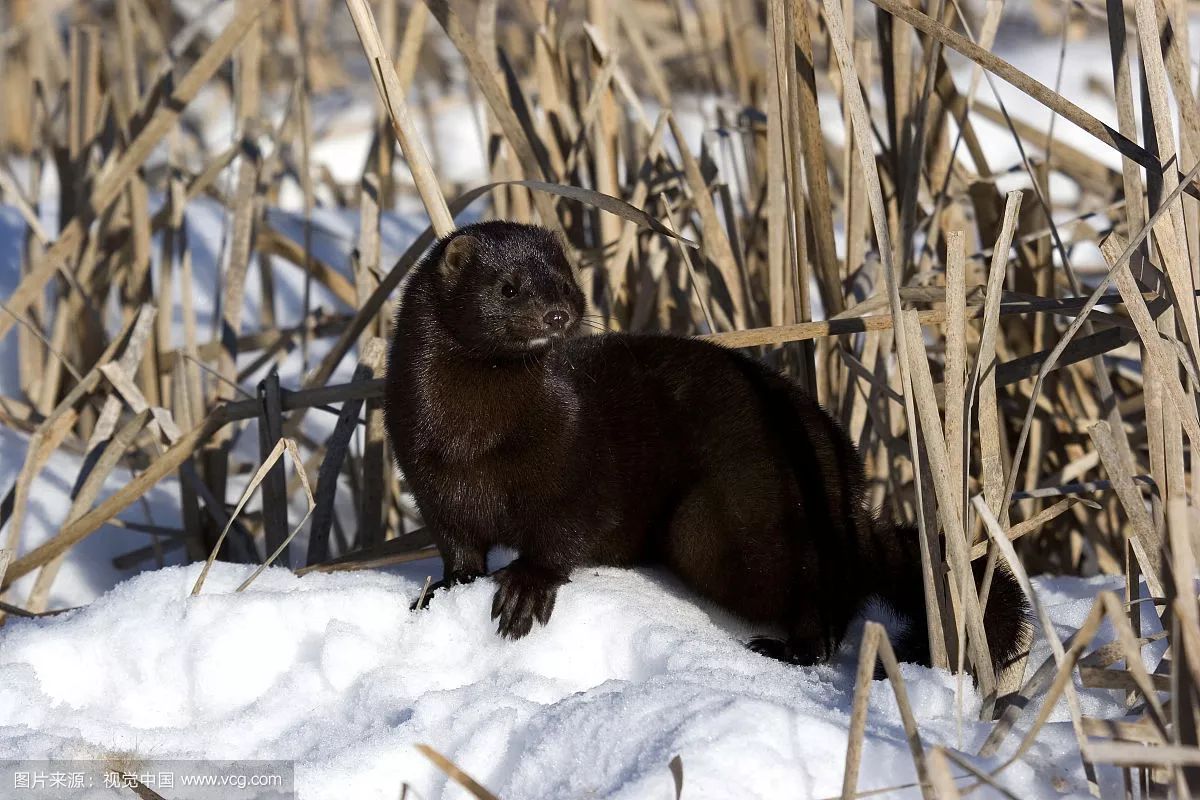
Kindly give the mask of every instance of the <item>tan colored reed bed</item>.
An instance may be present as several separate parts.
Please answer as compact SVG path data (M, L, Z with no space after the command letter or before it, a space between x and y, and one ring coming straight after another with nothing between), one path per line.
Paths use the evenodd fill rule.
M63 558L83 539L139 525L125 514L160 480L180 482L179 529L146 529L147 542L115 559L123 567L153 567L170 547L197 561L213 555L319 570L383 565L428 556L429 546L392 472L381 422L380 379L392 297L406 270L470 202L487 194L492 215L539 221L565 235L595 312L611 330L664 329L755 350L788 370L841 417L878 477L874 497L921 526L934 663L968 669L999 719L981 754L1010 753L1009 764L1034 743L1055 699L1066 698L1088 777L1097 763L1120 766L1132 797L1200 791L1200 621L1194 589L1197 508L1191 447L1200 441L1197 399L1200 125L1185 4L1151 0L1036 11L1059 30L1109 34L1116 127L992 53L1003 7L875 0L875 26L853 25L854 3L783 1L452 2L240 0L222 30L188 22L162 0L39 3L11 0L0 40L6 119L0 130L0 193L27 222L19 286L3 300L0 333L19 342L19 391L0 399L0 422L29 436L26 459L0 510L0 614L42 614ZM1131 590L1099 596L1085 625L1063 642L1036 608L1054 657L992 674L982 614L989 592L973 590L970 563L1007 564L1024 583L1037 571L1123 573ZM994 781L953 749L923 746L883 629L866 629L843 796L854 797L869 684L878 657L901 705L923 796L952 798ZM454 186L444 179L420 125L436 112L414 85L478 102L487 149L488 185ZM372 146L359 180L345 185L317 163L314 100L373 84ZM185 209L203 196L225 206L229 222L221 269L219 330L212 339L198 329ZM54 538L34 548L24 541L32 482L57 449L86 455L69 511ZM312 247L316 205L357 209L360 225L348 272L322 262ZM394 264L381 263L380 219L410 195L427 211L429 227ZM1059 141L1063 123L1048 129L1011 119L992 87L1004 81L1092 136L1087 148ZM1107 722L1082 715L1073 681L1126 690L1135 721ZM305 275L301 325L275 324L277 277L290 269ZM192 107L201 95L233 120L232 147L210 149ZM1166 659L1145 669L1138 609L1152 603L1169 643ZM300 188L303 237L289 237L268 214L288 182ZM308 369L296 385L242 383L299 347ZM991 163L979 120L1002 123L1023 154L1016 164ZM40 178L56 174L58 230L41 225ZM1097 244L1108 271L1084 276L1071 265L1073 247ZM339 415L332 434L314 441L305 421L319 408ZM259 436L261 461L236 459L233 442L247 428ZM137 477L101 500L101 485L119 465ZM702 137L685 137L700 101L712 102ZM432 750L427 755L479 797L484 790ZM334 315L310 306L316 284L339 299ZM247 281L261 285L261 318L246 317ZM1038 697L1041 711L1017 743L1013 726ZM334 513L338 483L352 495L353 520ZM1029 188L1004 195L998 180L1015 170ZM1075 187L1068 205L1051 194L1051 174ZM288 499L305 497L311 523L288 514ZM330 383L337 367L358 361L351 382ZM301 524L310 528L306 554L289 544ZM1112 644L1094 644L1102 619L1118 633ZM841 112L825 120L817 97L833 96ZM258 513L238 513L254 491L263 496ZM32 593L13 593L14 580L33 574ZM850 290L863 275L874 276L867 297ZM51 19L66 21L70 35L60 40ZM1117 350L1138 366L1117 370Z

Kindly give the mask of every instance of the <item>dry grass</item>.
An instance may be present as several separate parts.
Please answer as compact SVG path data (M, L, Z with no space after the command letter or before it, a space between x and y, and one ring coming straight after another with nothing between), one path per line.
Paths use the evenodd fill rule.
M1028 699L1048 699L1005 767L1033 744L1054 698L1066 696L1089 779L1095 763L1119 764L1133 797L1200 790L1200 622L1193 585L1196 508L1190 447L1200 441L1196 260L1200 257L1200 107L1192 90L1185 4L1147 0L1063 9L1035 3L1039 21L1065 35L1087 26L1110 33L1116 129L991 53L1002 5L989 2L980 19L952 2L877 0L877 25L857 31L838 2L592 0L459 4L389 0L234 0L236 16L221 32L186 23L165 0L8 1L0 41L0 76L7 114L0 130L0 193L28 221L19 287L3 300L0 335L18 339L20 394L0 398L0 423L30 436L26 461L0 507L0 588L36 573L31 595L4 594L0 614L42 614L65 553L112 526L145 531L147 544L115 559L120 566L153 566L169 550L312 570L374 566L427 556L430 545L392 476L381 420L381 355L394 291L408 268L469 202L488 194L494 216L534 220L563 232L594 311L614 330L665 329L755 351L791 373L844 422L878 477L872 497L921 527L934 661L968 668L1001 717L981 754L999 753ZM969 580L972 559L1008 564L1020 576L1045 571L1124 574L1132 590L1098 597L1091 618L1065 642L1037 611L1053 659L992 674L982 614L988 599ZM924 796L953 797L994 779L955 750L922 747L886 637L867 629L843 797L853 797L866 710L864 688L880 656L904 714ZM414 84L480 103L491 183L463 188L443 181L416 122L436 109ZM377 89L372 147L359 181L345 186L314 162L314 100L368 83ZM189 204L204 196L228 210L227 245L221 257L221 329L210 342L197 330L191 248L183 221ZM31 549L23 542L31 483L57 449L87 456L64 524L50 541ZM316 204L357 209L361 223L348 274L321 262L311 248ZM1087 149L1060 142L1055 132L1009 119L991 84L1004 80L1095 137ZM406 195L418 197L433 222L394 265L381 264L380 217ZM158 480L180 481L180 528L167 530L122 519ZM1082 716L1072 680L1126 689L1135 722L1108 723ZM193 103L202 92L234 120L234 146L214 152L197 133ZM304 272L303 324L275 325L277 274ZM1152 602L1171 646L1151 672L1143 668L1138 608ZM289 239L265 213L288 184L303 196L304 241ZM1001 121L1022 152L1017 164L992 164L974 121ZM309 552L292 553L287 501L312 483ZM43 229L36 186L47 172L58 177L58 231ZM284 387L264 370L298 347L309 367L299 385ZM699 151L681 133L700 97L715 98ZM1079 275L1070 253L1089 241L1102 249L1108 271ZM333 404L341 413L328 441L313 441L305 416ZM236 460L232 446L243 429L257 432L262 462ZM977 65L968 86L949 80L948 50ZM311 286L323 284L342 306L335 315L311 308ZM262 319L244 318L248 280L261 281ZM137 477L102 500L99 489L118 465ZM1078 188L1068 208L1050 194L1052 173ZM996 182L1010 171L1025 174L1028 188L1004 197ZM354 519L339 519L333 497L339 483L353 497ZM1103 618L1120 634L1113 645L1091 644ZM358 358L354 381L330 385L335 369ZM818 94L834 96L842 113L822 120ZM239 514L254 487L262 494L261 512ZM1093 155L1106 147L1122 156L1118 172ZM1144 80L1140 125L1131 76ZM316 340L332 342L321 359L307 357ZM1117 371L1117 350L1142 368ZM47 15L68 23L62 39Z

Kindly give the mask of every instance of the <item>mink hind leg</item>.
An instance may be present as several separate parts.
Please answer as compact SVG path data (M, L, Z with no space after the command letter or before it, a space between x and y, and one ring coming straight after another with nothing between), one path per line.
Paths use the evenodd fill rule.
M791 578L791 593L786 607L779 612L778 624L783 630L783 638L760 636L752 639L746 646L756 653L793 664L805 666L826 662L836 654L853 614L847 614L848 607L857 610L859 604L853 599L844 598L824 579L832 566L821 561L821 554L814 548L801 548L808 551L794 562Z
M719 477L699 484L686 493L670 520L663 555L669 567L689 588L749 622L782 632L782 636L755 636L747 646L758 653L794 664L813 664L826 660L835 652L849 618L830 607L823 593L821 556L815 548L796 541L793 516L788 512L795 507L785 490L773 491L771 476L760 476L760 480L730 482Z

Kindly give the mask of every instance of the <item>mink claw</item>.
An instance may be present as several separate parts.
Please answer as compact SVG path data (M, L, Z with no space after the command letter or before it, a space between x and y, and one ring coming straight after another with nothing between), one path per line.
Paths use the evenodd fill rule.
M787 644L780 639L766 636L754 636L745 645L746 649L761 656L783 661L787 661Z
M450 588L454 586L472 583L480 575L472 573L461 572L452 574L442 579L432 583L423 589L421 594L410 605L410 611L422 610L427 608L435 592Z
M501 620L501 627L512 614L512 607L514 603L515 597L514 593L510 590L507 584L502 584L497 588L493 598L491 613L491 620Z
M754 636L745 645L746 649L759 655L798 666L808 666L827 661L830 654L823 642L816 640L784 640L768 636Z
M534 614L537 620L543 625L548 624L551 615L554 608L557 594L556 590L552 590L539 597L534 607Z
M527 591L506 582L497 589L493 602L492 619L498 620L497 633L505 638L514 640L522 638L531 631L533 617L530 599Z
M509 566L496 572L494 576L497 586L492 605L491 618L497 621L497 633L503 637L514 640L522 638L531 631L535 620L542 625L547 625L554 607L558 586L561 580L547 571L515 562Z

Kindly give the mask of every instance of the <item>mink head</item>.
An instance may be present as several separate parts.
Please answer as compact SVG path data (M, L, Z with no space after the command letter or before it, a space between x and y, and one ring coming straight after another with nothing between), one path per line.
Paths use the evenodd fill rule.
M469 352L487 357L519 357L546 351L557 341L576 333L585 309L585 300L556 236L544 228L508 222L487 222L462 228L439 244L440 251L431 252L432 276L439 318L452 335Z

